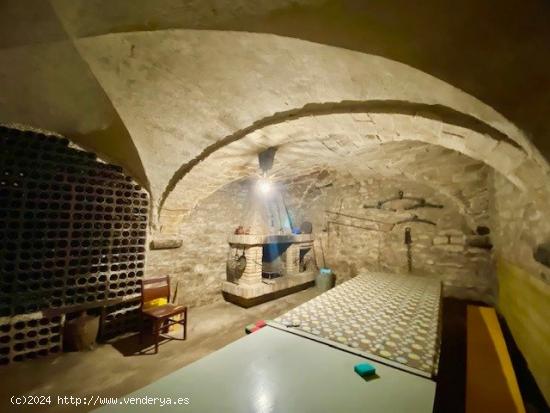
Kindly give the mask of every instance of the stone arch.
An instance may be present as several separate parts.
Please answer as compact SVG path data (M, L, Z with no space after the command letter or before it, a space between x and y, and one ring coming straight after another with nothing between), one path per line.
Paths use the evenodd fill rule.
M337 141L339 136L344 140L348 139L348 144L360 151L362 144L369 146L391 142L420 142L455 151L490 166L505 176L517 187L524 191L538 189L545 176L545 172L530 149L485 124L468 115L462 115L439 107L434 111L424 105L415 106L405 102L392 106L400 110L388 111L389 102L365 102L361 104L348 102L340 106L336 103L319 106L314 104L302 110L292 111L284 116L270 117L257 122L250 126L215 143L202 152L200 156L181 166L175 174L163 196L158 216L161 220L163 208L170 209L174 207L169 197L184 181L188 199L201 199L199 193L221 187L225 183L256 172L256 154L269 146L293 146L296 142ZM440 117L446 113L452 113L448 122ZM218 172L215 177L209 176L212 167ZM200 189L193 186L192 181L201 182ZM192 202L181 210L194 207ZM293 165L300 165L300 161L295 159ZM345 142L340 147L347 147ZM356 138L350 140L349 135ZM539 179L533 180L534 175Z
M459 112L449 107L444 106L393 100L374 100L365 102L353 101L331 102L319 104L308 104L300 108L284 111L262 119L230 135L226 136L207 147L196 157L189 162L181 166L173 175L168 183L160 200L161 209L169 194L174 188L178 181L196 165L204 160L211 154L224 146L241 139L254 132L273 125L309 116L319 116L335 114L391 114L418 117L434 121L442 119L449 125L470 130L479 134L489 136L496 142L503 142L525 153L527 150L518 142L492 126L483 122L471 115Z
M475 129L480 126L479 135L494 134L497 143L508 143L515 150L514 141L537 162L543 159L517 127L484 103L447 83L414 68L382 57L286 37L256 33L180 29L133 33L120 33L81 38L74 42L78 50L115 106L144 159L145 168L149 174L155 207L163 206L181 175L232 139L262 127L262 122L281 122L301 113L305 116L325 112L404 112L427 111L451 124L458 117L459 124ZM124 79L131 79L130 88ZM218 84L225 84L222 91Z

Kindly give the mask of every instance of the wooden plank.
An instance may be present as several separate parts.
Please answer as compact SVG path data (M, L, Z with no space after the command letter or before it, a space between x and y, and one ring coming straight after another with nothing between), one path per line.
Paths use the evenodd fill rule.
M525 413L525 409L511 360L498 321L495 310L488 307L468 306L467 313L467 371L466 394L466 413L475 413L497 412L502 413Z

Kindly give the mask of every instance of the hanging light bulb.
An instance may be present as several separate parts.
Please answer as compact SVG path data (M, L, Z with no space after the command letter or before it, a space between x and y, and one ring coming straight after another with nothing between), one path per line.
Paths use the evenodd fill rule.
M266 195L271 192L272 188L272 183L266 178L262 178L258 180L257 187L258 189L262 194Z

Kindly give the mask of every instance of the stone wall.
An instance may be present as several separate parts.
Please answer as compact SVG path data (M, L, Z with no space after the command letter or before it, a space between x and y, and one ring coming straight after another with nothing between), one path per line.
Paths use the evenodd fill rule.
M326 265L334 270L340 282L366 270L408 273L407 247L405 243L405 228L411 228L412 243L411 248L413 273L439 277L444 281L445 293L449 295L492 302L496 291L489 245L494 241L498 256L504 256L512 262L519 263L542 280L550 279L548 269L533 259L534 248L550 233L549 222L543 213L527 195L522 196L514 186L497 173L490 173L491 195L480 179L470 180L467 174L462 176L465 181L457 183L462 192L453 198L443 195L426 185L396 178L374 178L358 180L349 175L333 172L323 172L301 177L286 183L284 196L294 225L298 226L306 220L312 222L317 240L316 247L318 266L323 265L322 257L324 251ZM221 283L225 278L225 269L228 250L227 237L241 222L246 205L248 181L241 181L226 186L201 202L184 219L182 224L163 231L183 240L182 248L149 251L147 277L169 273L178 284L178 301L193 305L200 305L223 299L220 293ZM395 196L401 190L407 196L423 198L429 203L443 205L443 208L424 208L396 211L364 207ZM414 215L435 222L436 226L415 222L395 224ZM386 204L388 208L398 209L412 205L404 200ZM477 169L472 172L479 177L488 175L487 169ZM176 223L181 220L177 211L172 211ZM467 199L467 207L459 203L461 199Z
M490 251L486 248L491 244L486 235L479 235L475 232L478 226L485 226L488 220L488 195L485 187L471 188L472 204L477 206L475 222L464 215L454 201L421 184L393 179L372 179L357 181L350 177L339 175L322 179L305 180L290 187L287 200L295 222L312 221L318 241L316 250L319 264L322 266L321 241L327 267L333 268L339 282L368 270L408 273L407 247L405 243L405 228L410 227L412 240L411 249L413 273L441 278L444 282L445 294L465 298L485 300L491 302L494 294L494 283ZM364 205L375 205L378 201L395 197L400 189L407 196L425 198L428 203L443 205L443 208L423 208L393 211L388 209L364 208ZM388 208L398 209L412 205L410 201L402 200L384 204ZM395 224L414 215L433 222L437 225L415 222Z
M443 281L445 295L494 302L497 284L494 276L495 260L498 265L499 296L498 308L505 317L541 388L548 398L550 377L536 366L548 364L550 353L542 350L550 338L547 333L550 329L547 322L550 269L533 259L533 252L540 243L547 242L550 231L550 218L540 202L530 194L521 192L500 174L477 168L472 174L487 176L486 185L480 185L480 180L469 180L467 174L462 176L460 196L449 197L424 184L394 177L358 179L340 172L327 171L297 178L286 182L284 195L294 226L299 226L305 221L312 221L317 242L315 248L318 266L326 265L334 270L339 283L367 270L408 273L405 227L411 228L413 274L437 277ZM182 221L178 211L171 211L175 224L162 232L183 239L181 248L149 251L146 276L169 274L173 277L173 286L178 285L178 302L196 306L222 300L221 285L226 276L227 237L242 220L247 201L248 181L239 181L226 186L202 201ZM411 205L410 201L399 200L384 204L389 209L363 208L397 195L400 190L407 196L424 198L428 203L444 207L400 210ZM413 215L435 222L436 226L415 222L395 224ZM466 209L461 199L469 201ZM494 246L492 253L488 248L493 242Z
M547 200L539 199L534 195L521 191L500 174L493 171L491 175L491 225L493 229L493 240L499 256L504 257L508 260L520 264L525 269L546 282L550 282L550 269L534 260L533 254L539 244L550 242L550 208Z
M541 243L550 242L550 213L548 200L520 191L499 173L493 173L491 181L491 217L495 247L494 257L496 262L499 290L497 306L500 313L504 316L517 344L547 401L550 402L550 374L547 367L550 363L550 294L550 268L536 261L532 254Z
M357 180L349 175L332 172L326 172L286 182L284 196L294 226L299 226L305 221L312 221L316 238L315 251L318 265L333 268L339 283L361 272L369 270L408 273L407 247L404 242L406 227L410 228L412 241L411 250L413 273L436 277L443 279L446 294L460 297L492 301L494 289L490 251L486 248L489 237L475 234L478 226L486 226L489 220L487 188L480 186L478 179L471 188L461 182L462 189L468 192L470 202L466 214L456 198L450 198L423 184L392 178ZM168 274L172 276L174 289L178 284L178 302L194 306L207 304L221 299L221 282L225 280L228 249L227 237L242 222L247 203L248 181L239 181L226 186L199 203L182 221L177 211L172 211L175 223L169 228L163 229L163 233L182 240L181 248L149 251L147 263L147 277ZM397 196L398 191L404 191L404 197L424 198L427 202L444 208L420 208L406 211L402 209L414 205L414 201L403 199L384 204L384 209L371 208L365 209L364 205L374 206L379 201ZM418 222L396 223L415 215L420 219L432 220L436 225Z
M177 284L178 292L176 301L191 306L197 306L211 303L222 299L221 290L221 284L226 278L226 262L229 246L227 240L230 233L240 224L242 212L246 202L247 189L245 184L237 182L229 185L216 192L197 205L189 215L184 218L182 224L170 229L173 238L182 239L182 245L179 249L149 250L146 269L146 276L151 277L169 274L172 278L172 292ZM173 211L173 215L177 218L177 211Z

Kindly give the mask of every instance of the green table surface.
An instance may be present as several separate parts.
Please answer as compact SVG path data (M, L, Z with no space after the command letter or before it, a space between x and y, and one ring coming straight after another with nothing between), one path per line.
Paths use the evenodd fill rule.
M257 332L240 339L221 349L119 400L122 404L132 398L141 398L140 403L148 403L144 398L179 399L188 398L190 404L168 405L160 406L161 399L154 404L104 406L95 411L99 413L114 412L274 412L294 413L321 412L378 412L382 413L401 412L432 412L436 384L431 380L390 367L315 341L267 326ZM366 380L354 373L354 364L367 361L376 367L377 377Z

